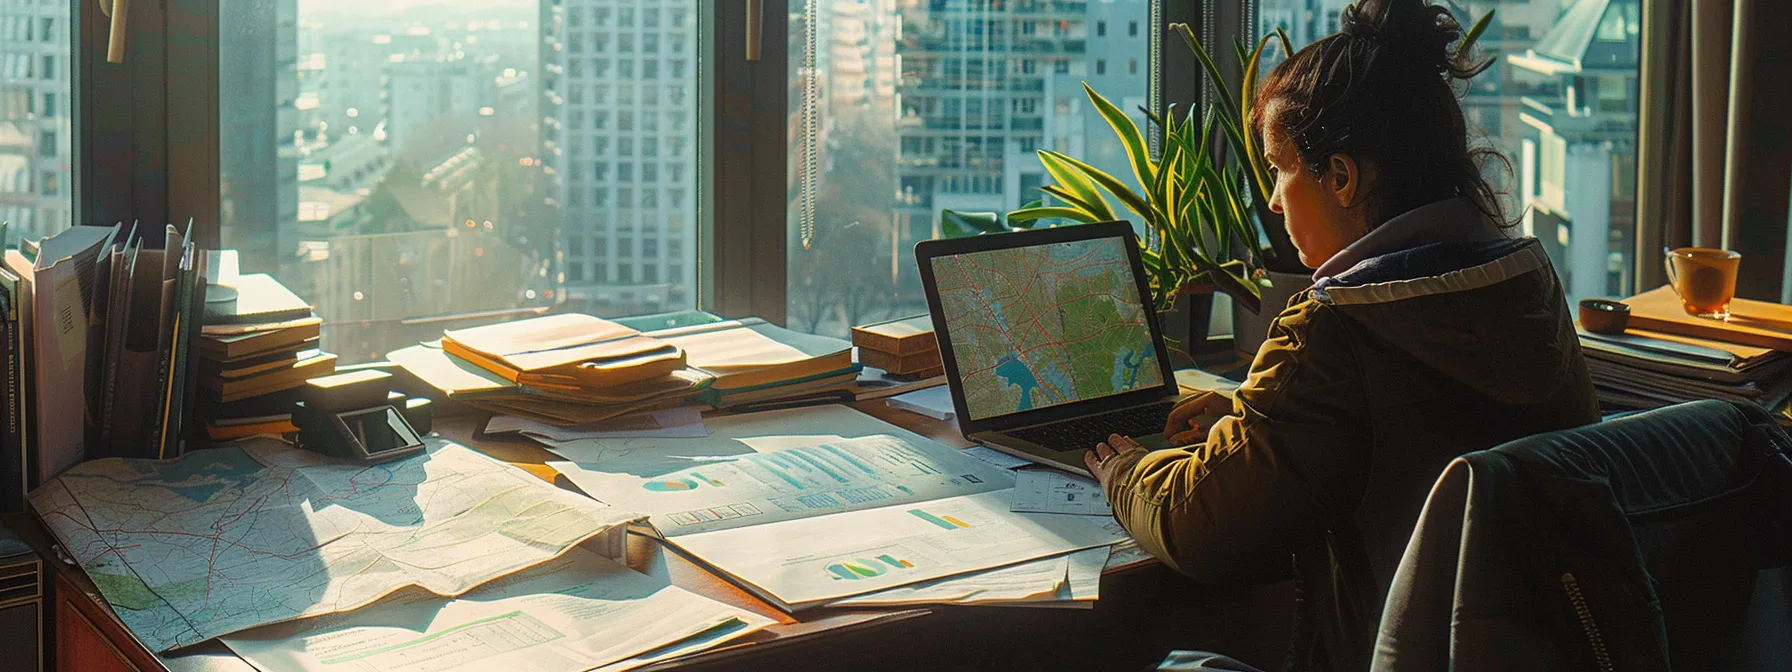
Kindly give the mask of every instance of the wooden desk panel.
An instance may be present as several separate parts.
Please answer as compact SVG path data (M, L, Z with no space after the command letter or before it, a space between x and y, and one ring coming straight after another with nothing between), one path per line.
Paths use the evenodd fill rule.
M676 586L779 620L777 625L721 648L647 668L655 670L816 669L852 668L864 670L1139 669L1175 648L1218 649L1264 668L1278 668L1288 643L1292 620L1292 585L1236 590L1219 590L1194 584L1157 564L1108 573L1102 580L1101 597L1093 609L935 606L894 610L819 609L789 616L646 536L630 535L626 564L640 572L670 580ZM124 628L82 571L60 562L46 562L52 574L56 670L168 670L174 672L253 672L253 668L214 640L168 655L152 656ZM560 459L526 438L475 438L480 417L439 417L436 432L552 482L557 475L545 462ZM881 401L854 403L853 408L954 447L969 446L952 424L889 408ZM4 520L50 559L49 535L34 519L19 515Z

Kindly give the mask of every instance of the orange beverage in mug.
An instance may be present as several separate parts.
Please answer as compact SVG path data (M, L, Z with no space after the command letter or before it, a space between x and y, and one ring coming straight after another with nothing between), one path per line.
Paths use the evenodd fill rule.
M1694 316L1728 320L1729 307L1734 295L1739 270L1740 254L1733 251L1705 248L1679 248L1666 251L1666 266L1671 286L1680 298L1686 312Z

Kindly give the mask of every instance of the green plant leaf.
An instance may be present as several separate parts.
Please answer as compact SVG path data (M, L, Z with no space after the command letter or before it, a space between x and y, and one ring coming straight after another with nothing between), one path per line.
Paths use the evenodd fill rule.
M1031 222L1042 219L1067 219L1081 223L1093 223L1100 221L1082 210L1073 208L1047 207L1042 207L1023 210L1018 210L1009 214L1008 218L1011 223Z
M1245 144L1242 150L1250 168L1252 177L1251 185L1257 198L1267 202L1267 167L1263 149L1257 146L1255 129L1245 128L1241 136ZM1266 34L1259 42L1248 60L1241 85L1241 102L1240 117L1248 124L1254 107L1259 66L1262 54L1272 36Z
M1219 107L1222 113L1232 113L1238 109L1236 101L1232 100L1232 95L1224 83L1225 81L1210 55L1195 36L1191 28L1185 23L1171 24L1170 29L1180 35L1185 43L1193 52L1207 74L1219 99Z
M1491 24L1497 10L1490 10L1477 20L1461 40L1453 55L1454 60L1459 62L1467 57L1476 42Z
M1083 211L1093 217L1099 217L1097 209L1091 205L1081 201L1058 185L1047 185L1039 190L1066 202L1069 206ZM1040 207L1046 207L1042 203Z
M1067 157L1049 150L1038 150L1037 154L1040 158L1042 165L1053 178L1057 185L1066 192L1074 195L1076 201L1087 206L1090 212L1105 221L1118 219L1110 206L1092 181L1064 161Z
M941 227L942 235L947 238L955 238L968 237L1003 231L1007 229L1002 225L1000 214L992 212L962 213L944 208L941 212Z
M1149 188L1155 181L1155 169L1143 134L1131 118L1127 117L1123 111L1098 93L1085 82L1083 86L1088 97L1119 138L1127 153L1138 184L1143 188Z
M1284 59L1291 58L1296 52L1292 45L1291 41L1282 27L1278 25L1274 33L1278 38L1280 42L1282 50L1282 55Z
M1147 220L1147 225L1156 226L1157 222L1153 220L1153 209L1147 201L1119 180L1101 170L1075 159L1059 153L1041 149L1042 155L1050 155L1079 171L1088 178L1121 201L1132 212Z

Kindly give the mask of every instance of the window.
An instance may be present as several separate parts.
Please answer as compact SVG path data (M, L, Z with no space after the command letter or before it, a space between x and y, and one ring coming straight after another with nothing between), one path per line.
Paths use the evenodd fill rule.
M1137 37L1139 34L1139 21L1129 21L1128 34L1129 37Z
M1043 171L1031 148L1051 146L1048 132L1076 138L1077 157L1131 181L1123 146L1081 95L1083 81L1130 113L1149 103L1148 68L1106 70L1105 60L1127 53L1089 41L1123 25L1149 26L1152 2L1014 2L1010 17L979 2L901 2L900 16L883 22L824 11L816 11L815 49L827 66L814 83L820 115L808 132L826 131L826 142L815 146L815 165L802 164L805 32L802 28L807 1L793 1L790 35L791 122L798 139L792 149L787 268L787 317L790 328L845 336L848 325L926 312L912 254L916 242L938 236L940 210L1008 212L1041 195L1022 186L1021 173ZM805 179L813 202L812 221L804 213ZM1057 96L1076 97L1058 110L1051 103Z
M9 244L22 239L40 239L66 228L73 218L70 163L62 145L74 137L66 102L72 88L66 69L56 67L56 55L70 53L65 29L71 6L65 2L46 4L19 0L0 4L0 88L0 137L8 138L0 141L0 219L9 222L7 234Z
M690 12L711 10L696 0L543 0L522 5L462 0L394 5L371 17L361 16L354 0L309 0L299 3L218 2L222 242L241 251L244 270L268 271L316 305L325 322L322 348L339 354L341 364L360 363L464 324L435 318L418 325L410 318L519 309L588 312L606 317L694 308L692 278L667 271L673 259L618 255L614 284L604 263L606 241L618 230L645 225L631 208L634 200L659 202L651 226L694 237L697 212L691 198L673 206L663 190L696 182L697 135L680 127L677 142L654 142L655 163L637 166L626 155L645 148L634 92L612 91L638 75L662 85L705 92L696 69L668 65L693 62L707 31L691 31ZM297 67L279 59L279 44L298 45L298 61L351 64L323 78L301 77ZM700 97L661 98L651 114L694 115ZM645 280L681 288L679 304L665 291L596 291L599 285L632 285ZM299 221L298 202L339 202L325 222ZM46 56L38 68L50 78L62 74ZM560 7L564 21L544 21L550 6ZM359 133L345 133L350 106ZM298 110L292 100L316 100L316 106ZM45 194L60 183L38 180ZM560 50L539 48L550 41L566 45ZM296 170L300 162L323 171Z
M1613 0L1594 13L1564 10L1560 3L1540 3L1533 0L1502 0L1495 2L1462 3L1473 7L1474 15L1457 13L1457 21L1468 26L1487 10L1498 10L1480 45L1497 59L1491 69L1478 76L1461 101L1467 118L1512 165L1513 176L1492 167L1496 186L1508 193L1503 202L1508 218L1518 220L1520 231L1543 240L1570 299L1633 294L1636 188L1635 179L1641 1ZM1261 0L1263 30L1282 25L1298 48L1336 29L1336 4L1320 0Z

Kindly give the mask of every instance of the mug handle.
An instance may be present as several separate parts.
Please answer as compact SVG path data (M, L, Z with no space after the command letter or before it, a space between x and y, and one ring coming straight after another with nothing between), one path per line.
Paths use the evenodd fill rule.
M1672 262L1675 255L1672 249L1664 246L1664 264L1667 276L1669 280L1669 286L1676 295L1679 295L1677 276L1674 265Z

